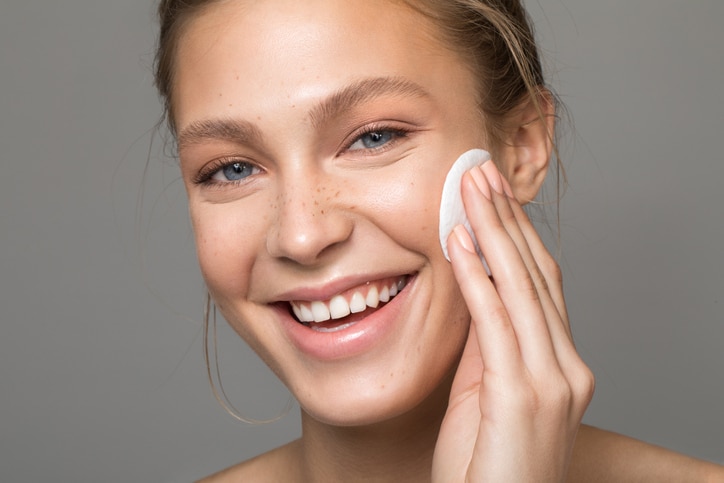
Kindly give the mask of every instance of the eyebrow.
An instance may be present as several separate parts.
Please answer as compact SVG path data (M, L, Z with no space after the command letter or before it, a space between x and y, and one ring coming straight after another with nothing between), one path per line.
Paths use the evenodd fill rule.
M193 145L202 143L209 140L224 140L233 142L250 143L260 143L262 138L261 133L256 126L249 122L240 120L228 119L211 119L207 120L197 121L191 123L182 130L178 136L177 143L179 150Z
M411 81L398 77L376 77L363 79L344 87L323 100L310 110L309 117L313 125L317 127L360 104L370 100L385 96L407 97L414 98L429 98L430 94L421 86Z
M364 102L385 96L417 98L429 98L430 94L421 86L411 81L398 77L375 77L358 80L344 87L322 100L311 109L308 114L313 126L317 127L339 116L343 113ZM186 126L179 134L177 138L177 145L179 150L211 140L220 140L238 143L254 143L261 144L263 136L257 126L247 121L241 120L220 118L195 121Z

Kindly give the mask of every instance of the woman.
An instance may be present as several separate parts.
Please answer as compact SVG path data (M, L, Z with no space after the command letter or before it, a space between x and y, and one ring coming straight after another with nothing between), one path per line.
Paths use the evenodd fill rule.
M620 481L649 478L653 481L696 481L721 469L579 424L593 392L593 377L572 345L558 270L520 207L538 194L553 152L554 102L545 85L524 10L518 2L350 0L164 1L160 7L162 26L157 81L177 143L202 272L213 300L229 323L276 373L301 404L303 434L299 440L212 477L210 481ZM492 275L487 274L468 233L458 226L448 238L449 263L441 251L437 231L441 190L446 173L459 155L473 148L487 149L495 160L465 174L461 186L467 214Z

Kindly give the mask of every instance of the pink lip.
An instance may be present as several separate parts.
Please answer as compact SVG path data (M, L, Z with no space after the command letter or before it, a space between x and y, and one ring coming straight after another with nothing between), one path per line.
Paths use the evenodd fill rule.
M349 327L333 332L318 332L298 322L290 313L286 304L279 304L275 305L282 326L292 344L301 352L314 359L322 361L332 361L348 358L367 352L396 331L397 322L401 320L402 309L405 305L414 287L416 276L414 275L409 278L407 286L394 298L379 309ZM330 294L326 293L312 294L304 293L302 298L326 297ZM294 297L300 297L299 293L295 292Z

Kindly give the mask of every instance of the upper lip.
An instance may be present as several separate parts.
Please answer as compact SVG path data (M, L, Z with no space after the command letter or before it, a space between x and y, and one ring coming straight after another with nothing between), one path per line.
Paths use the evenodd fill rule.
M415 272L412 271L408 272L381 272L370 274L358 274L337 278L319 285L309 285L301 286L288 290L273 297L271 303L279 302L300 301L321 301L328 300L341 293L367 283L391 277L401 277L405 275L411 275Z

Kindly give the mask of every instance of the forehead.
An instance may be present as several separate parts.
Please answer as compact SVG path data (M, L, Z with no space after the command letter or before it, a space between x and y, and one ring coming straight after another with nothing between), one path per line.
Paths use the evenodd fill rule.
M213 3L188 23L179 42L173 95L177 128L188 122L189 108L205 105L217 116L236 110L241 102L253 103L260 108L270 91L292 103L323 95L359 78L380 77L407 78L427 88L452 89L461 82L472 84L471 75L455 53L439 40L436 27L426 18L398 0L263 0L259 1L225 1Z

